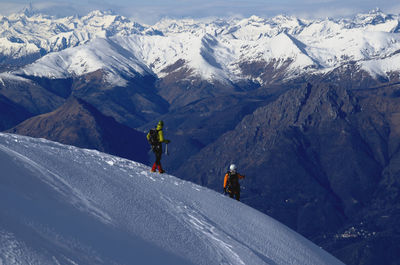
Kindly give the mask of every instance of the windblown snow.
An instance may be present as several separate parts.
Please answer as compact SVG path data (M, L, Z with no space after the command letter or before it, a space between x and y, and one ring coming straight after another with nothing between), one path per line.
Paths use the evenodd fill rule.
M171 176L151 173L145 165L95 151L67 146L45 140L0 133L0 264L247 264L287 264L306 265L343 264L331 255L290 229L269 217L243 204L200 186Z
M194 76L209 80L233 82L246 78L266 82L258 76L248 76L243 70L243 63L255 63L273 64L274 68L285 72L285 77L289 79L300 74L323 73L354 62L361 68L374 76L378 74L387 77L393 72L400 72L400 66L393 61L387 59L400 52L400 17L396 15L388 15L378 10L374 10L369 13L358 15L350 19L334 19L330 18L309 20L286 16L278 16L271 18L262 18L255 16L243 19L165 19L151 26L139 24L127 18L105 12L95 11L84 17L55 18L39 14L29 15L22 13L0 17L0 54L8 58L18 59L29 56L47 54L39 60L15 73L55 78L85 74L103 68L109 75L108 81L116 80L116 84L123 85L126 76L151 74L161 78L173 71L184 68ZM121 72L115 71L119 61L121 65Z

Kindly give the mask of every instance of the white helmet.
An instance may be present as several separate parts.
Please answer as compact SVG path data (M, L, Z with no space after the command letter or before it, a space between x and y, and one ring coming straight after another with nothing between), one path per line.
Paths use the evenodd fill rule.
M231 164L229 168L231 172L236 171L237 168L235 164Z

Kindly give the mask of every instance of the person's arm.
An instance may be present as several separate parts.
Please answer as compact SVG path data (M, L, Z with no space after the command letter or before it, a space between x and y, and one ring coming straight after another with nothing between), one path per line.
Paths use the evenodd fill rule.
M164 139L163 132L164 131L160 130L158 132L159 140L162 144L162 142L166 143L170 143L170 140Z
M245 175L238 174L238 178L241 179L245 178Z
M150 132L149 132L146 137L149 142L150 139Z
M224 185L223 186L225 190L227 183L229 176L229 174L227 173L224 178Z

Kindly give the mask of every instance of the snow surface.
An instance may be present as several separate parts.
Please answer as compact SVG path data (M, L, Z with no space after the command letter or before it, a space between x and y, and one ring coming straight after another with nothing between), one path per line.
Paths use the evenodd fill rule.
M343 264L331 255L298 234L271 218L243 204L200 186L165 174L150 173L148 166L95 151L63 145L45 140L0 133L0 264L247 264L287 264L306 265Z
M126 77L138 74L153 74L161 78L168 74L167 67L173 65L178 61L185 62L183 66L192 76L204 79L230 82L248 78L241 67L242 63L260 62L274 64L275 69L285 72L285 78L289 79L300 74L323 73L353 62L372 75L390 76L392 72L400 72L399 64L387 66L387 59L400 51L400 15L387 15L377 9L365 14L360 14L351 19L324 19L306 20L282 15L271 18L262 18L255 16L242 19L164 19L152 26L142 25L124 17L105 12L95 11L82 18L76 17L57 18L40 15L14 14L0 19L0 54L14 58L20 58L43 51L49 54L22 70L24 74L51 77L49 78L84 74L95 70L104 69L109 75L108 81L117 80L117 84L123 84ZM122 72L115 70L120 60ZM249 77L264 82L258 75Z

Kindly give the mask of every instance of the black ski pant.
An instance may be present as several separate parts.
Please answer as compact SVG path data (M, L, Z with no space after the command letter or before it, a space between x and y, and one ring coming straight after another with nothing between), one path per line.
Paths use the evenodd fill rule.
M161 165L161 161L162 153L160 152L155 152L155 154L156 162L155 160L156 165Z
M155 160L156 165L161 165L162 149L161 143L160 145L157 145L152 148L155 155L156 161Z
M234 198L235 196L236 200L240 201L240 189L235 189L237 190L233 190L229 191L229 196L230 198Z

